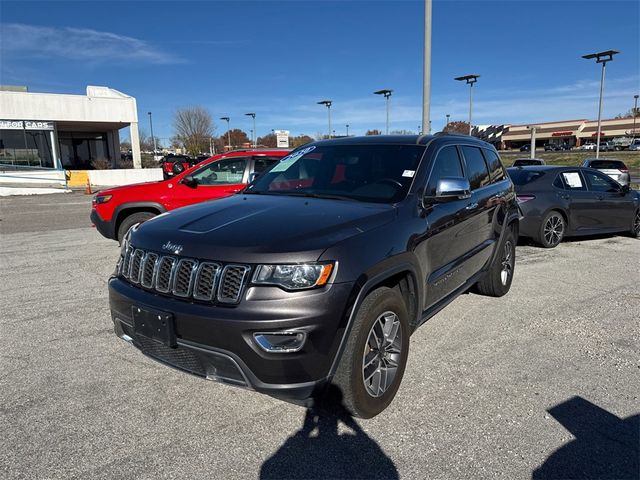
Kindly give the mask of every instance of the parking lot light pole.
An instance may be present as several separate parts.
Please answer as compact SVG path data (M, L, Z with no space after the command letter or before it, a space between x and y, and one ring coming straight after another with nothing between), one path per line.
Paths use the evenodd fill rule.
M332 101L330 100L325 100L317 102L317 104L324 105L327 107L328 111L328 138L331 139L331 131L332 133L331 126L331 109Z
M633 123L632 138L634 138L635 140L636 134L636 118L640 112L638 110L638 101L639 95L637 94L635 95L634 96L634 108L632 113L633 115Z
M257 148L257 141L256 126L255 117L256 119L256 114L252 112L248 113L244 115L252 117L253 121L253 133L252 137L253 141L253 148Z
M431 61L432 20L432 0L425 0L424 5L424 39L423 62L423 100L422 123L422 127L421 132L425 129L429 129L422 133L430 134L430 111Z
M349 124L346 124L346 135L348 138L349 134Z
M156 140L153 132L152 117L152 112L149 111L148 113L150 125L150 130L152 139L153 147L153 155L155 161L156 150L157 150L156 144Z
M230 117L220 117L220 120L226 121L227 125L227 143L229 147L229 150L231 150L230 130Z
M466 81L470 88L469 93L469 118L468 120L469 124L469 135L473 134L472 133L472 90L473 84L476 83L480 75L475 74L472 74L459 77L455 77L454 80L461 81Z
M446 124L447 126L450 122L450 114L446 114Z
M533 159L535 158L536 135L536 132L537 126L533 125L534 126L528 126L526 127L530 129L531 133L530 154L530 158Z
M383 95L386 100L386 128L385 132L388 136L389 132L389 99L393 91L394 90L387 89L384 89L376 91L375 90L374 94L379 95Z
M596 142L596 158L599 158L601 127L601 120L603 97L606 63L613 60L613 55L620 53L619 51L614 50L610 50L584 55L581 57L585 59L596 59L596 63L602 63L599 101L597 135Z

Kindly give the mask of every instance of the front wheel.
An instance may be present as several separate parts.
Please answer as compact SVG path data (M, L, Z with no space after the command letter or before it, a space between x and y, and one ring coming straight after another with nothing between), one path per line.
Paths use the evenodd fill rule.
M496 297L500 297L509 292L512 281L515 268L515 252L516 241L514 233L512 229L507 226L507 230L490 267L483 279L478 282L475 287L476 292L482 295Z
M375 290L366 297L358 311L333 382L341 391L341 398L343 405L352 415L362 418L370 418L382 412L391 402L396 394L402 379L407 361L409 344L409 331L408 313L403 297L397 289L382 287Z
M566 223L561 213L557 211L551 211L546 215L541 223L540 229L536 241L539 245L545 248L554 248L563 241L566 229Z
M140 223L153 218L156 214L149 212L136 212L126 217L121 223L118 229L117 235L117 239L120 244L122 243L122 240L131 227L136 224Z

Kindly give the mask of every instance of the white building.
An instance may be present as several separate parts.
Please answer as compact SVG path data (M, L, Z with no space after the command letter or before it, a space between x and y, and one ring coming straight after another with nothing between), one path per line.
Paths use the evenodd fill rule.
M108 160L113 167L120 156L119 130L129 126L134 166L141 168L137 107L135 98L108 87L88 86L85 95L38 93L29 92L23 87L0 88L0 164L4 164L74 170L90 169L94 160Z

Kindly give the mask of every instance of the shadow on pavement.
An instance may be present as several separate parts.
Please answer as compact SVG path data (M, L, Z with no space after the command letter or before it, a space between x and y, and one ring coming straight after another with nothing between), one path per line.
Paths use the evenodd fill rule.
M635 415L622 419L580 397L574 397L548 410L551 415L576 438L550 455L543 465L533 472L532 479L573 479L577 478L620 479L640 479L640 414Z
M336 386L328 396L333 399L331 406L315 407L307 410L302 428L287 439L277 452L263 463L260 473L260 479L321 479L325 478L336 479L348 478L367 479L398 479L399 475L394 464L375 441L366 434L342 404L342 394ZM349 428L352 432L339 433L338 429L340 422Z

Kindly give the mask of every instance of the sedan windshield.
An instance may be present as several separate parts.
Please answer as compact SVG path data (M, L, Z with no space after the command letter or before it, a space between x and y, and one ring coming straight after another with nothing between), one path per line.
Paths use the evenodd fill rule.
M403 199L407 194L425 148L421 145L377 145L323 145L306 147L293 152L252 183L244 192L249 194L290 195L353 200L366 202L387 203L394 203Z
M608 160L594 160L589 163L589 167L596 169L615 169L626 170L626 166L622 161Z

